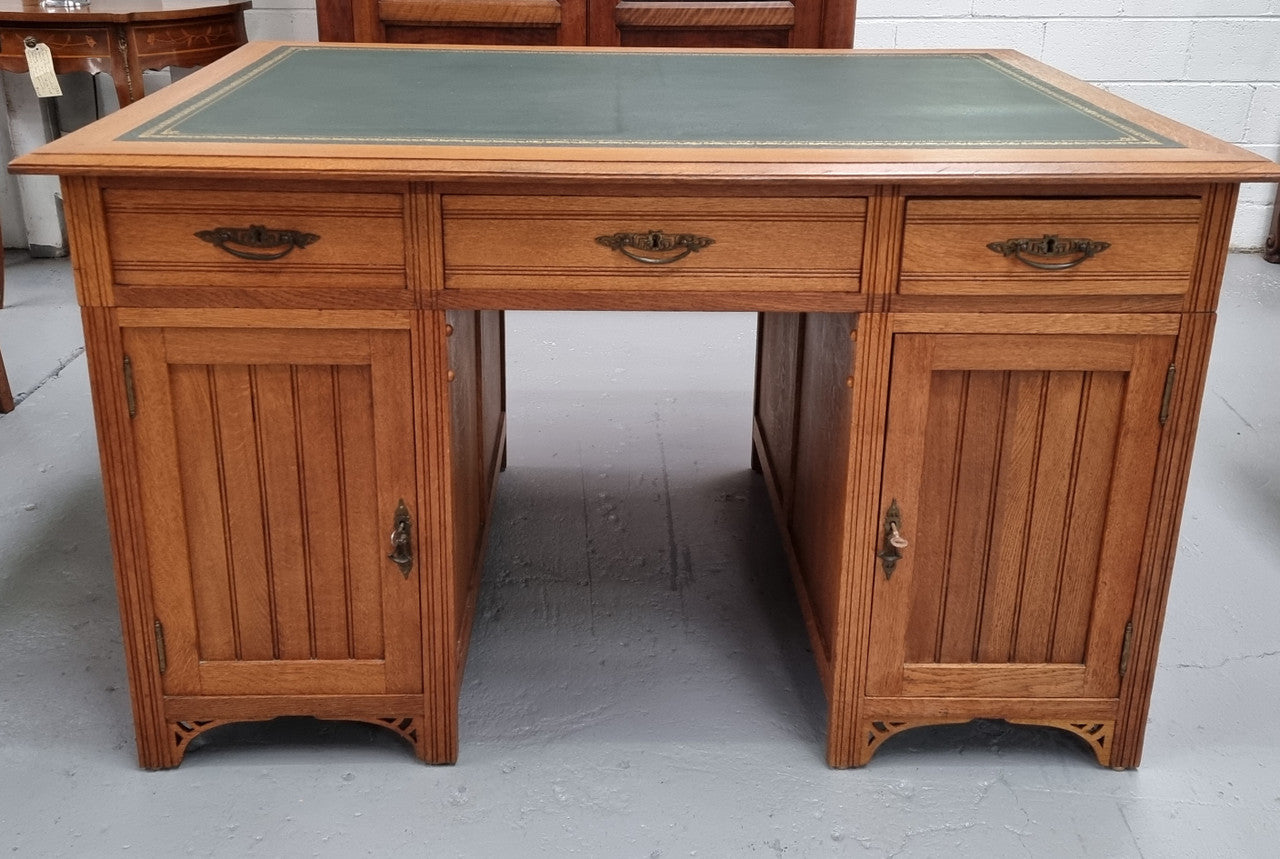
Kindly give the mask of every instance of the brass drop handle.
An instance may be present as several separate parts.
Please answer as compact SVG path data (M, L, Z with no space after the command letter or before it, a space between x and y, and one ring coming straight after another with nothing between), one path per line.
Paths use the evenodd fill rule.
M601 235L596 238L596 242L641 263L656 265L673 263L694 252L713 244L715 240L709 237L687 234L669 234L659 230L636 233L621 232L610 235Z
M274 229L259 225L252 225L247 228L222 227L196 232L195 236L238 258L255 261L269 261L282 258L297 248L304 248L320 239L318 235L290 229Z
M1059 236L1046 234L1041 239L1023 238L1013 238L1000 242L991 242L986 246L992 251L1007 257L1013 257L1027 266L1041 270L1053 271L1070 269L1078 265L1109 248L1111 243L1083 238L1063 238ZM1072 257L1061 262L1043 261L1063 258Z
M410 514L402 498L395 512L390 539L392 551L387 557L396 564L406 580L409 576L413 565L412 542L412 526Z
M876 555L881 561L886 580L890 579L898 563L903 557L900 550L907 548L910 543L901 535L901 514L895 498L886 513L883 532L883 547Z

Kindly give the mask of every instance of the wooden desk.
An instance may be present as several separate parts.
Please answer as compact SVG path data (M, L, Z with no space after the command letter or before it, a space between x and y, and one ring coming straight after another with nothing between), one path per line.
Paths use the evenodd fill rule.
M299 714L373 721L401 733L428 762L457 759L457 704L491 502L504 451L501 310L602 308L761 311L753 446L772 496L829 703L828 761L861 766L889 735L920 725L985 717L1058 727L1082 737L1105 766L1137 766L1237 184L1280 179L1277 166L1009 52L593 52L255 44L146 100L14 162L15 171L60 173L74 241L141 760L146 767L176 766L192 736L223 722Z

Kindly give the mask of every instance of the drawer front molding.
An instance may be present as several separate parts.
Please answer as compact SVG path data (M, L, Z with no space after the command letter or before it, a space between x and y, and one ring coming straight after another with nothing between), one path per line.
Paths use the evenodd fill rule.
M1073 296L1180 296L1190 288L1203 209L1200 198L1012 199L914 199L907 202L899 293L906 295L1006 296L1021 299Z
M409 288L407 220L408 195L399 193L251 191L247 190L185 192L140 188L108 188L103 195L107 234L111 249L113 282L116 287L134 288L341 289L348 291Z
M493 289L542 290L858 292L861 288L862 243L866 227L866 201L861 198L691 198L447 195L443 199L445 290Z

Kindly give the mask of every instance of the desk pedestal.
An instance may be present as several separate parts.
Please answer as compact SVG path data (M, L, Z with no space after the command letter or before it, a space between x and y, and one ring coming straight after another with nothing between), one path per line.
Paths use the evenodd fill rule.
M458 758L457 707L491 505L505 450L502 309L735 309L761 312L754 436L829 703L828 761L838 767L864 765L884 740L914 726L992 717L1075 733L1105 766L1137 766L1236 186L1135 184L1089 196L1064 183L890 187L853 182L683 183L678 196L654 181L560 183L553 198L540 183L369 183L67 177L63 183L80 256L84 318L143 765L176 766L193 737L224 722L298 714L369 721L399 732L425 761ZM1029 266L1036 251L990 249L1010 222L1037 236L1079 234L1117 249L1091 266ZM653 233L613 240L622 212L642 212ZM760 252L755 235L779 239Z

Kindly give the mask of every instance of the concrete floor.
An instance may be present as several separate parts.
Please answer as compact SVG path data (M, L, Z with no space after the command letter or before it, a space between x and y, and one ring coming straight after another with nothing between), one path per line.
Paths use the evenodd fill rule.
M1251 255L1231 258L1141 770L1119 773L1099 768L1081 742L1066 734L990 723L923 729L895 737L860 771L826 769L822 696L758 477L747 469L753 318L748 315L613 314L510 315L510 468L504 476L462 700L461 759L455 767L423 767L394 736L367 726L288 720L213 731L173 772L147 773L136 765L78 316L66 261L34 261L9 253L7 306L0 313L0 341L20 404L0 421L0 850L16 856L705 856L1276 856L1280 846L1280 349L1280 270Z

